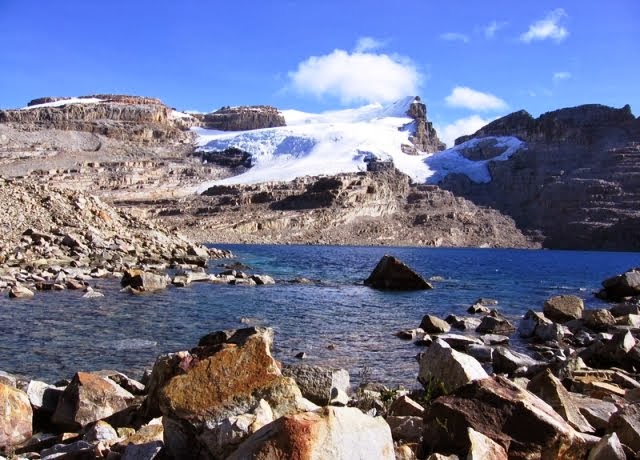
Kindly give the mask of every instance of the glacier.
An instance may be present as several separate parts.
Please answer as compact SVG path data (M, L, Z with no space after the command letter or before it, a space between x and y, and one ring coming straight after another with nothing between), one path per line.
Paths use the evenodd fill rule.
M249 184L280 181L290 181L298 177L329 175L362 171L366 170L367 162L373 158L383 161L391 160L397 169L406 174L416 183L438 183L450 173L466 174L473 182L489 182L491 178L487 165L491 161L504 161L524 147L524 143L515 137L495 137L496 145L505 149L503 153L491 159L474 161L463 157L464 148L473 148L477 140L473 139L450 149L430 154L411 155L403 153L401 144L411 145L409 139L413 119L406 115L409 105L417 101L413 96L388 105L370 104L359 108L331 111L316 114L293 110L281 110L288 126L236 132L207 130L203 128L192 128L197 137L197 150L203 152L215 152L234 147L250 154L252 167L241 174L220 180L203 182L197 189L200 194L213 185Z

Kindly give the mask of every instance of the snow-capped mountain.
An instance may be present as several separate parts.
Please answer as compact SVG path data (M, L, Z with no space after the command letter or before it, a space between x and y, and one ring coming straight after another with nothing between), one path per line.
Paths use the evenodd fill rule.
M202 183L198 190L202 192L213 185L244 184L277 181L289 181L298 177L328 175L366 170L368 161L375 159L383 161L392 161L397 169L410 176L415 183L436 183L450 173L457 172L467 174L474 182L486 182L490 180L486 159L475 161L465 158L461 152L468 148L475 148L474 140L448 150L429 154L420 153L416 155L404 153L402 146L410 146L414 120L407 114L412 104L420 103L418 98L408 97L389 105L371 104L359 108L325 112L316 114L292 110L282 110L287 126L246 131L227 132L193 128L198 137L198 149L205 152L220 152L232 147L250 153L252 167L242 174L221 180ZM505 160L522 147L522 142L514 137L495 138L495 147L502 148L502 153L491 160Z

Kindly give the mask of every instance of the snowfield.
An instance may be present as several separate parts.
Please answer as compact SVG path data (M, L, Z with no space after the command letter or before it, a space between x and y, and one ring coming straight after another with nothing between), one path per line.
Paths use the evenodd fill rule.
M392 160L397 169L408 175L417 183L437 183L450 173L463 173L476 182L487 182L491 180L487 165L488 161L504 161L524 146L523 142L513 137L496 138L497 145L506 148L505 152L490 160L474 161L466 159L460 152L466 147L473 147L476 140L472 140L448 150L431 154L407 155L401 151L401 144L411 145L409 138L413 120L405 114L414 98L410 97L389 105L372 104L359 108L313 114L292 110L282 110L287 126L283 127L236 132L224 132L192 127L198 138L198 150L208 152L222 151L232 147L248 152L251 156L252 167L242 174L221 180L205 182L198 187L198 194L215 185L246 184L277 181L288 181L304 176L330 175L366 170L368 159Z
M19 110L29 110L38 108L51 107L58 107L71 104L94 104L102 102L102 100L97 98L83 98L71 97L73 98L66 99L50 102L29 106L24 107Z

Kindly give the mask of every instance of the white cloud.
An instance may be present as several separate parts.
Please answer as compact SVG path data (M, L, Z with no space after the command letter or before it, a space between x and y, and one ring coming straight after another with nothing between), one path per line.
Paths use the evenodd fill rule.
M554 82L558 82L564 80L570 79L572 76L570 72L563 71L561 72L555 72L553 75L553 80Z
M530 25L528 31L524 33L520 36L520 40L526 43L529 43L533 41L551 39L560 42L566 38L569 34L568 30L563 26L559 24L567 15L564 9L559 8L552 11L544 18Z
M357 53L362 53L370 51L384 47L386 44L385 42L374 38L369 36L359 38L356 44L354 51Z
M338 49L326 55L312 56L298 64L297 70L289 72L290 87L302 94L310 94L317 97L331 96L339 98L342 104L348 104L356 102L387 102L394 101L406 96L418 94L422 76L410 60L401 56L364 52L362 45L373 45L372 41L360 39L354 53Z
M446 104L453 107L458 107L481 111L503 110L508 107L507 103L493 94L480 92L467 87L457 86L452 91L445 99Z
M461 136L472 134L495 119L484 119L477 114L454 121L453 123L440 127L436 126L438 137L450 147L454 146L455 139Z
M497 31L506 26L508 22L504 22L492 21L492 22L483 28L484 32L485 38L490 39L494 37Z
M452 41L460 41L466 43L468 43L470 40L468 36L464 34L460 33L452 32L448 32L440 35L441 40Z

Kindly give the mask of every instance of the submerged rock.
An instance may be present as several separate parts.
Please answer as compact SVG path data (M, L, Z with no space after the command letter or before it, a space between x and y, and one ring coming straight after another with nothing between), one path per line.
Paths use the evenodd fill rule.
M427 282L424 278L398 259L389 255L385 255L379 262L369 277L364 282L365 285L378 289L401 290L417 290L432 289L431 284Z

